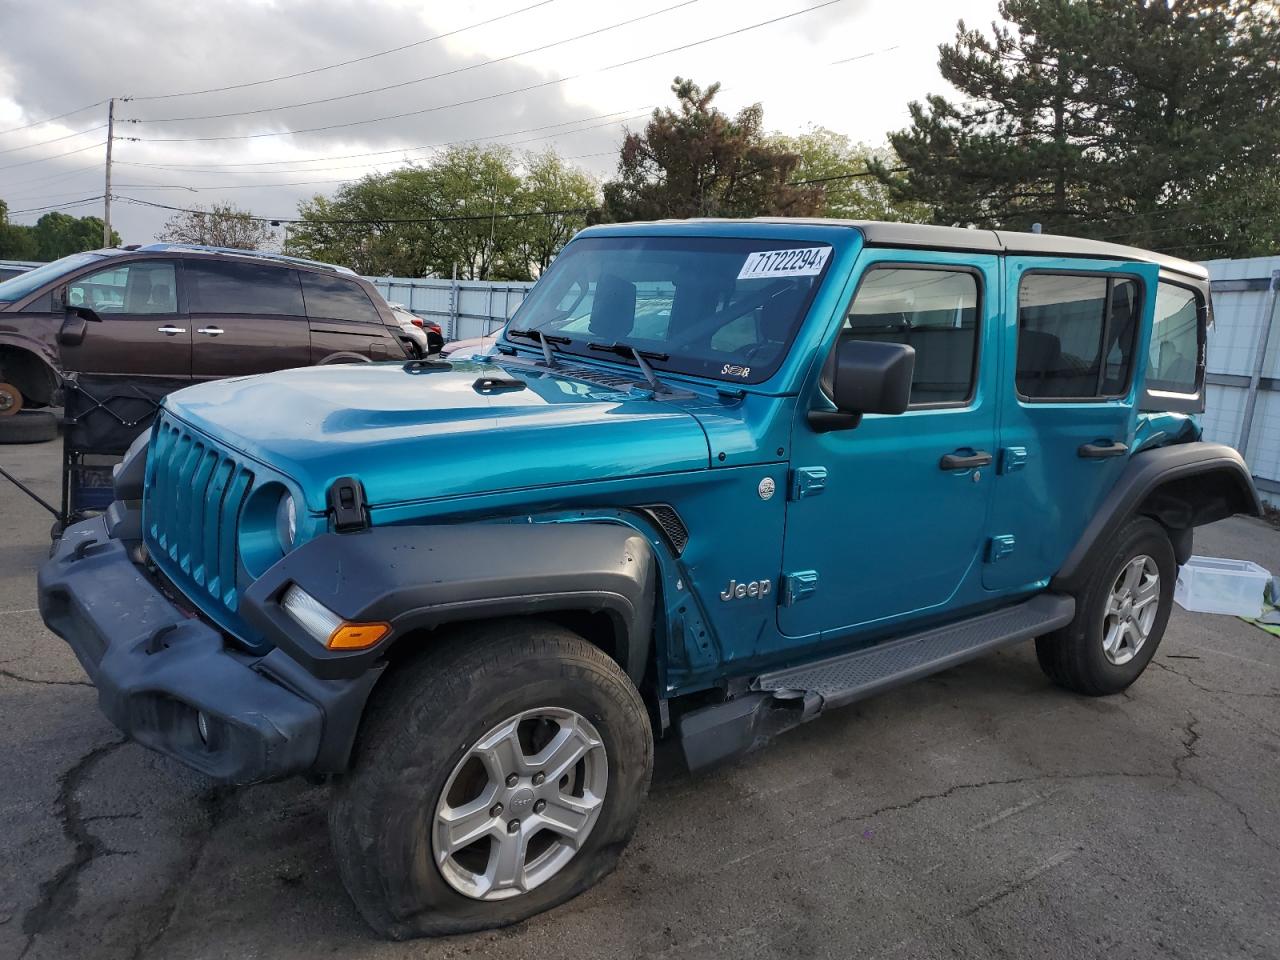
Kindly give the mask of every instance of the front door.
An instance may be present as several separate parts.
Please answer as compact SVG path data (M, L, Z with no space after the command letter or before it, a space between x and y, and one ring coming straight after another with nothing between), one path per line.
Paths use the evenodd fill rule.
M996 435L999 273L998 257L871 249L860 257L858 287L839 332L840 338L899 342L913 345L916 355L909 411L899 415L867 415L856 428L822 433L810 426L803 412L821 398L809 397L795 428L792 454L793 474L787 514L779 629L794 638L877 629L920 619L980 598L980 574L993 476L990 464Z
M248 375L310 364L310 337L297 271L274 264L192 257L186 261L184 271L192 329L192 376L203 379Z
M1006 320L1001 335L1001 350L1008 360L1000 388L1000 461L990 529L1000 544L999 557L984 567L983 582L988 589L1006 591L1042 585L1055 573L1126 466L1136 424L1135 359L1146 351L1158 274L1156 265L1130 262L1008 257L1006 261Z
M178 279L180 268L176 260L146 259L118 263L67 282L65 297L67 306L91 308L102 323L89 323L81 344L61 346L61 363L67 371L90 373L187 378L191 375L191 330L179 297Z

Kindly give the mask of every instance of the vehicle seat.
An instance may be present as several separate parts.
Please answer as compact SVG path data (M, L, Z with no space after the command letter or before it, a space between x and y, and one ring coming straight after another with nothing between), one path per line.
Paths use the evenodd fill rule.
M1062 395L1061 373L1062 361L1061 341L1057 336L1044 332L1025 329L1019 331L1018 342L1016 381L1020 392L1027 396L1041 397Z
M172 309L170 288L168 284L159 283L153 285L149 300L149 304L158 311L164 311Z
M149 273L143 272L138 274L128 288L128 301L126 307L128 313L148 313L152 291L152 282Z
M589 332L611 343L630 335L634 326L637 295L636 285L614 275L607 274L600 277L596 286L588 326Z

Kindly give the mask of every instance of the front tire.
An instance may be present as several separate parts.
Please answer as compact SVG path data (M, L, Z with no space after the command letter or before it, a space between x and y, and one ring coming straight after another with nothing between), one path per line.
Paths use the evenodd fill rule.
M1100 559L1077 597L1076 616L1068 626L1036 640L1037 659L1045 673L1058 685L1094 697L1118 693L1130 686L1143 672L1157 650L1170 615L1177 569L1173 548L1163 526L1148 517L1134 517L1119 531L1110 550Z
M652 772L653 746L647 711L635 687L612 659L571 631L536 621L504 621L470 627L453 635L447 646L401 666L381 685L361 731L352 771L337 780L329 818L332 843L345 887L373 930L391 939L454 934L512 924L578 895L611 871L634 831Z

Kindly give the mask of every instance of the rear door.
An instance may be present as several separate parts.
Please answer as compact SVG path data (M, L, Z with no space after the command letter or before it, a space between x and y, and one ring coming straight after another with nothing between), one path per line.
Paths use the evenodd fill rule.
M354 279L335 274L302 271L301 279L311 331L313 362L318 363L335 354L345 352L355 353L373 360L379 360L404 356L404 351L362 285Z
M179 294L180 262L172 260L149 258L124 262L110 261L111 265L68 281L65 293L67 306L91 308L102 322L88 324L83 341L79 345L61 347L61 363L69 371L137 376L141 375L190 378L192 337Z
M983 571L983 585L990 590L1010 590L1042 583L1055 573L1126 465L1135 429L1140 359L1147 352L1158 268L1146 263L1009 256L1006 260L1005 283L1006 312L1001 346L1007 361L1000 388L999 454L991 525L992 549Z
M237 260L192 257L185 262L184 275L192 329L192 370L194 378L207 379L252 374L310 365L310 337L296 270L272 264Z

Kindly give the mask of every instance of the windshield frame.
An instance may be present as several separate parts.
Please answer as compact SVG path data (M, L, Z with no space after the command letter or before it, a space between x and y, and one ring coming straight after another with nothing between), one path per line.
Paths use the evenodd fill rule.
M566 336L570 342L558 345L557 358L603 361L638 369L636 362L623 356L611 357L608 352L590 346L603 340L600 335L552 326L556 321L549 318L531 325L529 313L546 305L542 301L555 296L558 273L585 248L604 249L652 248L658 251L703 246L717 253L740 253L744 258L755 252L804 248L826 249L827 255L818 273L809 275L813 281L795 308L786 335L774 357L745 366L729 361L729 355L719 358L683 352L670 341L631 335L617 341L620 345L670 353L669 357L656 359L647 355L649 365L659 374L744 386L764 383L780 371L789 356L817 295L823 290L839 250L828 238L775 235L728 235L712 233L644 233L584 236L573 240L554 261L502 331L501 343L512 348L537 349L537 343L509 337L508 330L534 330ZM741 312L740 317L758 308L759 304ZM738 317L728 317L724 325L732 324ZM751 298L742 298L739 306Z
M92 251L84 251L66 256L33 268L7 280L0 282L0 306L19 302L38 292L51 282L96 262L108 259L108 254ZM18 291L16 295L8 296L11 291Z

